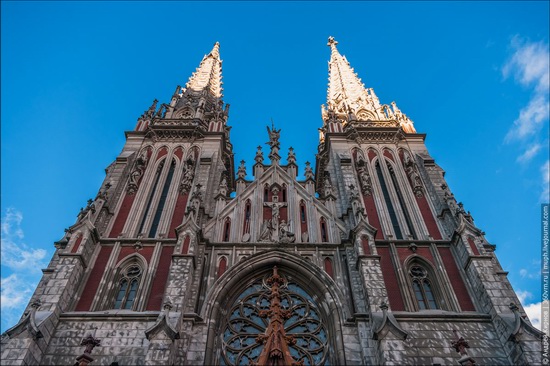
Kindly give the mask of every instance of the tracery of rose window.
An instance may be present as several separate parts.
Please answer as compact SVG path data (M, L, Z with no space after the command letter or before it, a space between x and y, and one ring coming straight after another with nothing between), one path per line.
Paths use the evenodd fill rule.
M327 331L314 300L301 286L279 275L276 266L272 274L268 274L254 282L243 291L235 301L229 311L227 323L222 328L223 332L221 336L222 349L220 363L225 365L328 365L328 344Z

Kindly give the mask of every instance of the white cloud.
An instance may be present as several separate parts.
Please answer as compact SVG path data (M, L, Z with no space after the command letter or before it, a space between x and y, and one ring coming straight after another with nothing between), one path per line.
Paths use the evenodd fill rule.
M517 161L521 163L526 163L532 159L540 150L542 147L542 145L538 143L535 143L529 147L524 153L517 158Z
M528 105L522 108L517 119L515 120L506 137L506 141L521 140L538 132L549 116L549 108L548 91L550 83L550 64L549 47L547 43L542 42L530 42L522 39L516 35L511 42L511 47L515 52L505 64L502 69L503 76L506 78L513 74L515 80L521 85L532 90L532 95Z
M534 135L541 130L544 122L548 120L549 114L549 110L548 95L540 94L536 93L531 99L528 105L520 110L518 118L514 122L512 127L508 132L505 138L507 142L515 140L522 140L529 136Z
M528 305L524 305L524 309L533 326L538 329L541 330L541 308L542 302L537 302L539 303L533 303Z
M42 249L35 249L31 248L23 242L24 233L21 227L23 216L21 212L9 207L6 211L1 223L1 256L2 274L6 276L1 278L0 286L1 290L0 300L1 306L1 328L2 332L6 329L16 324L23 312L41 276L40 269L46 266L45 258L47 253Z
M528 291L523 291L520 290L516 291L516 296L517 294L519 301L520 299L521 304L524 304L526 300L533 297L532 293L531 293ZM524 271L523 269L522 271Z
M550 201L550 160L547 160L540 169L540 170L542 174L542 187L543 191L541 195L541 201L544 203L549 203Z
M34 289L37 284L38 280L33 281L25 278L23 278L14 273L5 278L1 278L1 293L0 297L1 305L1 318L2 331L15 325L18 321L32 295Z
M529 42L516 35L511 42L511 47L515 50L512 56L504 66L502 70L505 79L512 73L516 80L522 85L528 87L534 86L535 90L540 93L548 93L548 89L550 84L549 57L548 44L541 42Z
M532 160L539 151L543 150L548 151L543 147L548 144L545 133L540 134L545 128L548 123L550 115L549 91L550 85L550 59L549 44L542 41L532 42L515 35L511 42L513 53L502 68L502 73L505 79L512 76L517 83L531 91L530 101L519 111L519 115L511 125L505 137L505 142L519 142L523 152L517 158L518 163L525 164ZM542 176L542 183L541 202L549 202L548 161L541 168Z
M2 310L18 308L26 305L30 297L32 289L31 284L23 280L13 273L7 277L1 279L1 298Z
M541 330L541 302L527 304L527 300L533 298L533 294L528 291L524 291L518 290L516 293L532 325L537 329Z
M18 271L32 271L36 273L45 265L44 259L46 255L46 251L42 249L35 249L29 248L26 244L22 242L24 235L21 225L23 217L20 212L12 208L8 208L1 225L2 236L1 241L1 263L11 269Z

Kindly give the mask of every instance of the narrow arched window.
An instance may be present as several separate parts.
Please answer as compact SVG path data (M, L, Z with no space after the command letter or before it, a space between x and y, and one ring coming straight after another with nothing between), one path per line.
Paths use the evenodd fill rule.
M438 304L434 295L432 284L430 280L428 275L428 271L421 265L416 264L410 267L409 274L411 277L412 282L412 286L415 298L419 310L435 309L439 308Z
M164 185L162 190L161 195L155 214L149 234L149 238L155 238L156 234L161 217L169 190L174 172L176 163L173 159Z
M142 273L141 267L137 265L131 265L122 271L118 284L118 289L114 305L114 309L126 309L131 310L133 309Z
M158 165L154 181L154 183L148 200L147 203L141 223L138 231L138 235L142 233L148 214L159 182L162 170L163 169L165 160L164 160Z
M264 189L264 202L268 202L269 200L269 190L267 186Z
M250 200L247 200L245 205L244 212L244 219L243 230L243 234L246 234L250 232L250 226L251 208L251 204Z
M229 241L230 233L231 221L228 217L225 221L223 235L223 240L221 241L227 242Z
M387 162L387 166L390 173L391 180L397 195L399 203L402 209L403 214L409 231L414 239L418 238L417 237L409 212L404 200L403 195L399 186L395 172L393 168L389 162Z
M403 239L401 231L392 201L383 175L381 167L378 160L375 165L375 168L383 195L393 228L395 233L396 239Z
M287 200L287 187L285 186L283 186L282 191L282 202L286 202Z
M300 219L302 223L305 223L306 221L306 209L304 201L301 201L300 204Z
M320 225L321 234L321 238L322 242L328 242L328 235L326 223L324 218L321 218Z

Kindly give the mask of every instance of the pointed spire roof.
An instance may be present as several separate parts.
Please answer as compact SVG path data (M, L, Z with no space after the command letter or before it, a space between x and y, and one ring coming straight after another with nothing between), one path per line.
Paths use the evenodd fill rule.
M340 123L338 122L358 121L362 122L375 121L383 121L388 123L388 127L391 125L399 125L406 133L416 133L412 122L407 116L401 112L394 102L389 105L381 105L379 100L372 88L366 88L351 66L346 57L340 54L336 46L339 43L331 36L328 40L328 45L331 50L331 55L329 63L329 82L327 96L327 106L322 108L322 115L325 123L333 122Z
M222 98L222 78L221 74L222 70L222 60L220 59L219 48L219 42L216 42L213 47L212 51L208 54L204 56L198 68L191 76L186 85L186 89L190 89L194 91L200 91L207 90L211 96L218 98Z
M345 57L341 55L336 47L338 43L333 37L329 37L327 45L331 48L331 58L329 62L329 83L327 99L327 103L329 107L339 104L342 100L346 100L346 104L356 100L367 94L367 91L355 72Z

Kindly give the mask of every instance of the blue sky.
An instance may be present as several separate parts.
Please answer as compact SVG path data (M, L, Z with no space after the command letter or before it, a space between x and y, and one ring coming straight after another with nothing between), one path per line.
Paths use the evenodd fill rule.
M305 161L314 162L321 120L320 105L326 103L329 51L326 38L334 35L340 52L346 56L366 86L374 89L383 104L394 101L414 121L417 131L427 133L426 145L438 164L446 171L446 180L458 201L462 201L490 242L497 245L497 255L532 319L536 321L540 292L540 203L548 200L548 80L549 2L329 2L79 2L1 2L1 99L2 331L16 323L54 250L53 244L75 220L79 209L95 196L104 176L104 170L124 147L124 131L133 129L137 118L156 98L167 103L177 84L184 85L203 57L219 40L223 62L224 100L231 105L229 121L236 163L244 159L250 167L257 147L268 141L265 127L273 120L281 132L281 155L294 146L302 176Z

